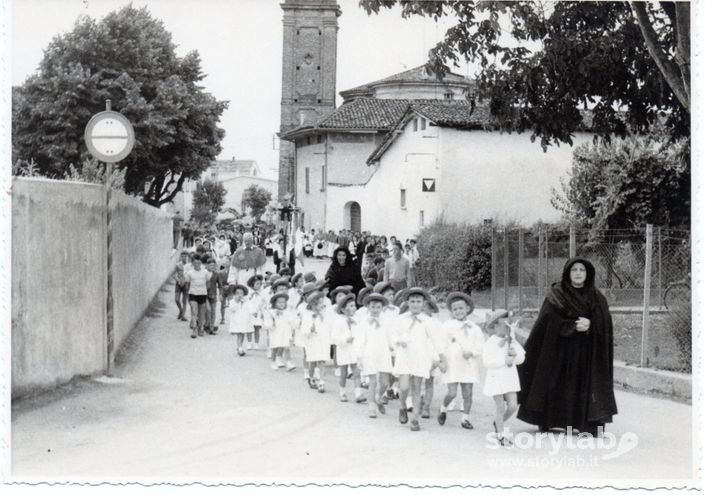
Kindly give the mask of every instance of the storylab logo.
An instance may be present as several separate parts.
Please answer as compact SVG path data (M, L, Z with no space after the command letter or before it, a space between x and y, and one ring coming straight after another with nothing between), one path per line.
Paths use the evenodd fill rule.
M520 432L510 436L509 431L505 430L504 436L510 440L503 445L498 442L495 434L491 432L486 435L487 448L493 450L505 449L509 445L514 450L518 450L533 453L532 460L535 465L553 465L594 466L603 461L608 461L622 456L636 448L639 442L636 433L628 432L618 436L610 432L605 432L601 427L597 436L581 433L577 433L569 426L565 432L540 432L536 433ZM543 462L537 462L539 457L543 457ZM520 461L523 459L517 458L512 461Z

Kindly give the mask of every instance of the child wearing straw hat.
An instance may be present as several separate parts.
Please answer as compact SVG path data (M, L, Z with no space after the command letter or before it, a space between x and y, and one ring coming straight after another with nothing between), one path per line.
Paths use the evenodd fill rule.
M228 303L229 319L229 332L237 336L237 352L240 357L245 356L246 352L243 346L246 334L250 336L254 329L252 323L252 312L251 307L247 299L248 291L247 287L240 284L235 284L230 286L229 291L231 297Z
M326 317L324 300L324 294L320 291L314 290L307 298L307 307L302 316L301 331L304 342L304 348L308 362L310 385L321 393L325 393L324 364L329 357L330 349L330 334L329 321Z
M414 431L420 431L419 416L421 408L421 389L424 379L430 378L431 369L440 359L431 334L433 330L430 317L424 313L424 305L430 300L430 296L422 287L409 288L405 296L408 311L402 313L396 318L392 332L392 341L396 350L395 355L394 374L399 377L401 406L399 413L399 423L406 424L409 420L406 405L406 397L411 393L413 408L410 429Z
M448 366L442 375L442 381L447 387L447 392L443 399L437 419L440 425L444 425L447 418L448 405L456 398L458 386L460 387L463 400L463 411L461 427L465 429L474 429L469 417L472 401L473 384L480 381L480 363L485 339L482 331L479 326L472 322L469 318L474 309L474 304L469 295L459 292L451 292L445 299L452 318L444 323L445 339L443 351Z
M368 401L369 409L368 416L374 419L377 415L377 410L384 415L386 411L381 398L391 383L393 367L391 350L392 343L388 329L383 326L381 316L383 307L389 302L380 294L372 293L365 296L363 303L367 309L367 314L365 318L359 320L359 338L355 340L356 354L361 373L368 378Z
M288 360L284 363L286 351L292 343L295 329L298 324L298 316L287 307L288 294L284 292L280 292L271 296L270 300L271 310L267 312L264 322L264 327L269 331L270 341L270 346L272 350L271 363L271 368L276 370L285 366L289 372L293 370L297 367Z
M260 333L263 323L263 313L266 307L266 300L262 291L263 275L256 274L249 278L247 282L247 285L250 290L249 299L250 306L253 313L252 317L252 321L254 332L254 347L259 350L260 346ZM248 341L248 349L251 347Z
M518 323L510 324L509 320L510 314L507 310L499 309L487 315L486 329L492 333L483 346L482 359L487 370L483 392L486 396L491 396L495 402L495 415L493 424L497 441L502 446L511 445L510 432L504 425L514 414L517 409L517 393L521 389L516 365L524 363L525 353L523 348L516 339L515 334Z
M338 317L334 320L331 335L332 341L336 347L336 361L339 371L338 375L339 381L339 397L342 402L348 402L346 388L348 378L353 378L355 399L358 403L363 401L359 370L357 368L357 359L355 353L355 342L359 337L359 325L354 315L356 310L355 295L341 291L335 295L337 299L336 310Z

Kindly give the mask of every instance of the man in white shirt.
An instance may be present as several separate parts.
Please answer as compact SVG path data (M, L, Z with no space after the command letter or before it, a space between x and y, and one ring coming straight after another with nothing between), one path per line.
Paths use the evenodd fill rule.
M190 326L192 330L191 338L204 335L204 327L206 320L206 314L208 299L207 283L212 275L212 273L203 267L200 255L195 255L192 262L192 269L186 272L185 276L188 287L189 301L191 312L191 321Z

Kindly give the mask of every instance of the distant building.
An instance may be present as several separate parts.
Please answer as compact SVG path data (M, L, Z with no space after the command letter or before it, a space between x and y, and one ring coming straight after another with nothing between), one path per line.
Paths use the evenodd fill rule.
M180 210L185 218L188 219L192 208L193 198L197 183L207 179L221 182L227 192L223 209L233 208L241 213L245 213L245 208L242 202L243 192L250 186L255 184L269 191L275 200L277 196L277 180L261 176L261 169L255 160L237 160L233 158L229 160L217 160L203 173L199 181L185 181L183 191L174 199L174 210Z

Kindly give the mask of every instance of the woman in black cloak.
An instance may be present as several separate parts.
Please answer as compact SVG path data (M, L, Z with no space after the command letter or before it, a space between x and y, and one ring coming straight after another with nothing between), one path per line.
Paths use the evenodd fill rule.
M365 285L361 275L360 268L353 262L352 257L347 247L340 246L334 251L331 265L326 273L325 278L328 282L329 291L331 292L338 287L347 285L353 287L352 292L356 295Z
M595 268L589 261L583 258L572 258L565 264L561 282L553 285L543 304L538 317L525 344L526 357L524 363L518 367L521 386L518 418L545 431L551 428L565 428L569 426L578 431L596 435L599 428L610 422L617 411L613 388L613 331L611 315L605 298L595 287Z

